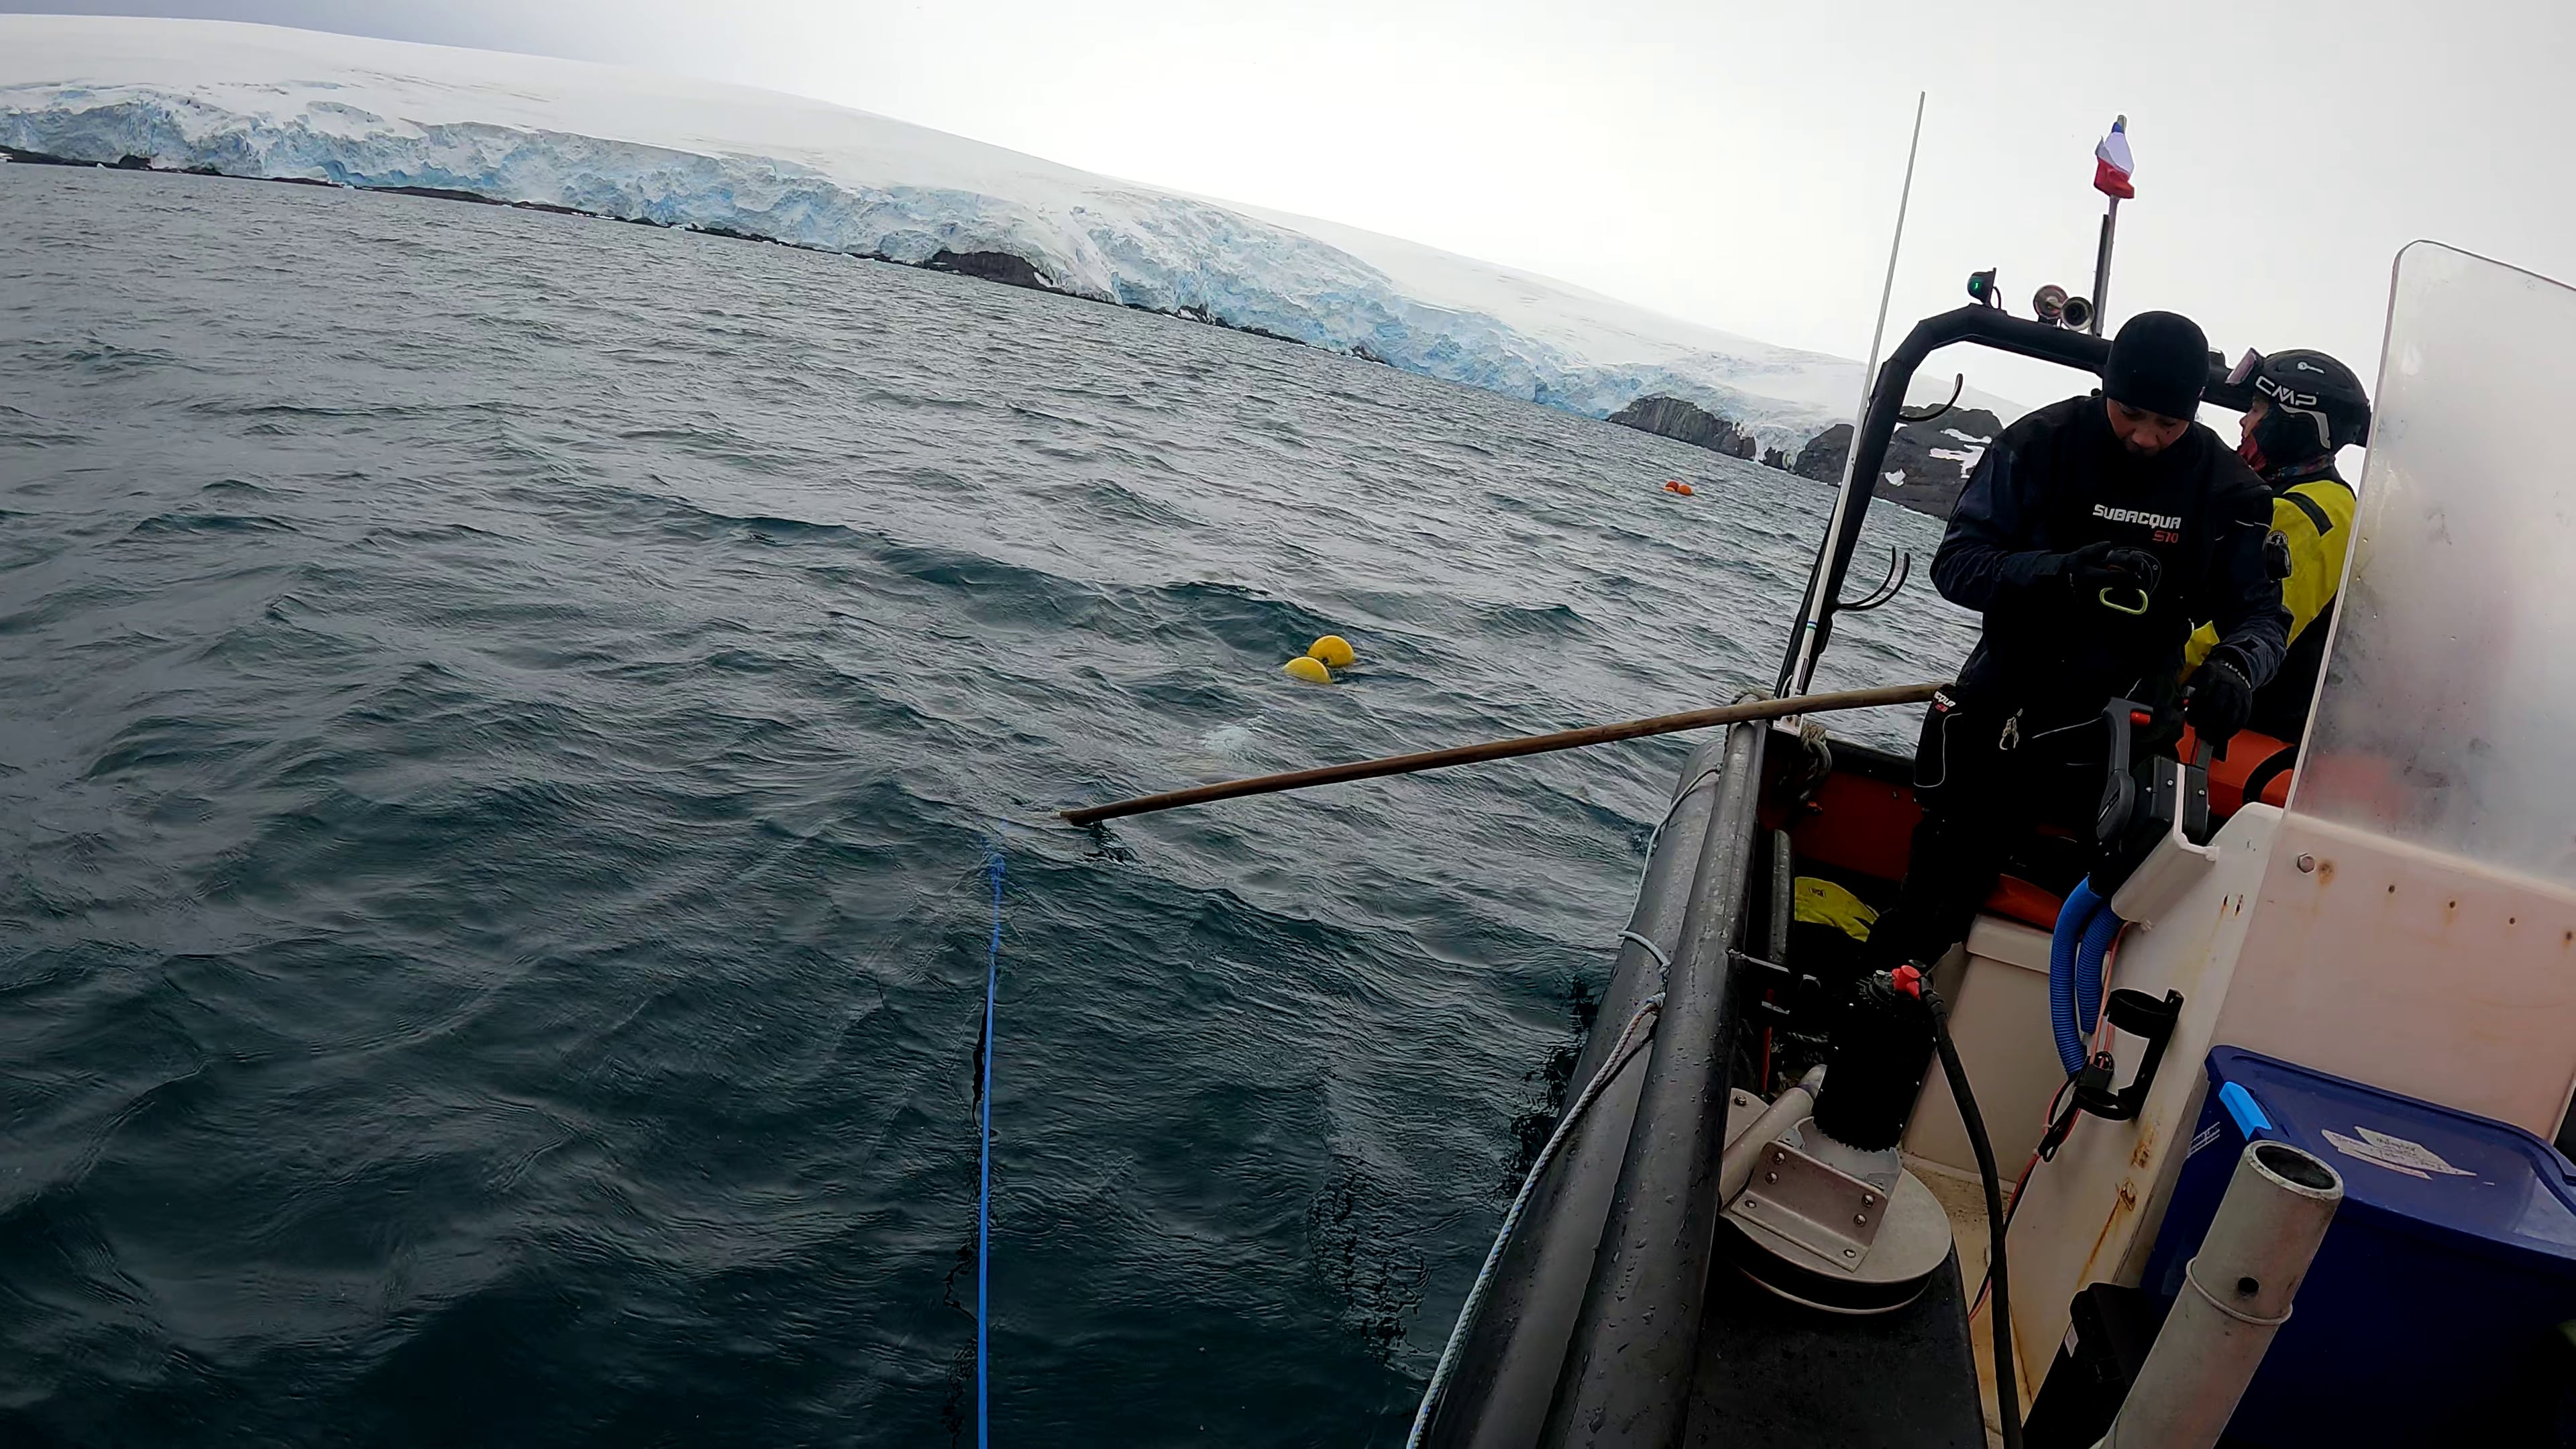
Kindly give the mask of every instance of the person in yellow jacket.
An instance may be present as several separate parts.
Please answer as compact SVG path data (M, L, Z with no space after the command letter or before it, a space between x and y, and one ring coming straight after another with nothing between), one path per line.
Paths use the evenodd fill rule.
M2336 454L2344 446L2367 444L2371 413L2368 398L2358 377L2340 361L2317 351L2289 351L2263 358L2252 379L2256 399L2243 415L2239 453L2274 490L2272 553L2276 569L2285 568L2281 598L2291 617L2288 654L2271 681L2255 693L2248 728L2294 744L2302 737L2316 690L2333 609L2351 542L2357 497L2336 469ZM2187 680L2219 641L2214 626L2204 624L2186 644L2184 671Z

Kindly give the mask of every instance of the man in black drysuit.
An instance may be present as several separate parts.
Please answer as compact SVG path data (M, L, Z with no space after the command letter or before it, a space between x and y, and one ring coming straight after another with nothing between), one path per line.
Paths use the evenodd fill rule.
M1982 457L1954 511L1931 571L1941 595L1984 616L1984 633L1956 682L1932 701L1917 751L1915 787L1926 816L1916 830L1899 903L1873 930L1872 954L1882 966L1934 963L1964 936L2008 856L2054 822L2089 846L2107 769L2106 703L2126 697L2153 713L2134 733L2136 753L2172 754L2182 717L2217 746L2245 725L2253 696L2282 662L2289 620L2266 543L2272 528L2272 491L2208 428L2193 421L2208 374L2207 343L2196 324L2174 313L2146 312L2128 321L2114 341L2101 392L2056 403L2018 420ZM2184 642L2198 621L2213 621L2219 640L2195 674L2188 703L2178 704Z

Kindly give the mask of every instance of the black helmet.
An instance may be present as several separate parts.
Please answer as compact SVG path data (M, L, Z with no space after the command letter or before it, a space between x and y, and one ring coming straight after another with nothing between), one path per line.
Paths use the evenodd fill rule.
M2268 467L2279 468L2330 454L2347 445L2367 444L2370 416L2369 400L2358 377L2342 363L2321 352L2294 349L2264 357L2252 380L2255 392L2270 404L2266 415L2256 426L2251 441Z

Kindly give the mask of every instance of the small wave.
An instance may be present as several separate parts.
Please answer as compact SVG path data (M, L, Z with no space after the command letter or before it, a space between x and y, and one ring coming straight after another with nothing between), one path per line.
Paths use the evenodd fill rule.
M1541 605L1481 604L1472 610L1478 621L1488 632L1523 639L1569 640L1588 636L1593 632L1592 625L1570 605L1560 603Z
M82 774L86 780L164 769L192 768L236 758L260 748L258 736L240 734L201 717L145 716L119 731L107 750L96 757Z
M74 445L88 441L90 434L69 431L64 424L7 404L0 404L0 447L43 448Z
M38 344L32 349L41 355L50 352L54 358L87 375L104 378L140 371L188 366L179 354L165 349L132 347L97 338L77 343Z
M1111 480L1091 480L1055 491L1069 495L1076 508L1088 518L1113 530L1180 530L1199 526L1199 520L1181 509Z
M732 519L744 534L757 541L778 543L835 542L857 542L856 532L844 525L770 515L749 515Z
M28 632L120 604L143 596L144 590L102 581L92 581L61 588L44 595L26 608L0 615L0 635Z
M134 525L126 535L131 538L147 538L211 533L218 534L300 532L296 525L283 519L268 516L213 513L166 513L149 517Z

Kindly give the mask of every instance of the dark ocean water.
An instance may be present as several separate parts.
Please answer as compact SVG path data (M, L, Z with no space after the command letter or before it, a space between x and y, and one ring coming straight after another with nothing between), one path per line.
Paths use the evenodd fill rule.
M11 1444L953 1444L970 1404L975 1069L993 849L1007 862L996 1100L994 1427L997 1444L1393 1444L1504 1203L1519 1135L1611 942L1686 741L1669 740L1133 820L1102 841L1046 823L1054 806L1226 776L1712 703L1770 677L1829 495L1822 487L1623 430L1220 329L878 264L543 214L267 184L17 166L0 166L0 1427ZM1917 589L1846 627L1827 684L1936 677L1964 653L1964 621ZM1278 664L1327 630L1353 638L1363 666L1337 689L1289 683ZM1891 512L1882 538L1928 553L1934 525ZM1841 726L1885 744L1911 735L1889 717Z

